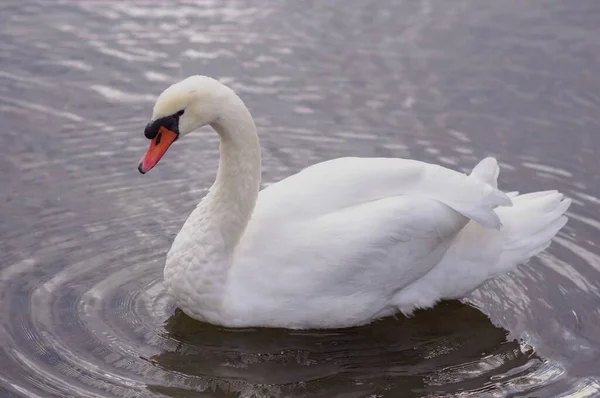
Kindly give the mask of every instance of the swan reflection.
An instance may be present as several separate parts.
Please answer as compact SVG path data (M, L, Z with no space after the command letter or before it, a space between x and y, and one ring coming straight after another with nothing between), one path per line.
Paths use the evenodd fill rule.
M359 397L374 394L387 397L421 396L436 392L452 393L477 388L481 392L497 388L495 379L502 379L502 373L507 369L540 362L534 352L514 341L507 341L507 331L492 324L488 317L475 307L456 301L448 301L428 310L419 311L412 317L387 318L369 325L349 329L298 331L282 329L227 329L195 321L178 310L165 323L164 338L173 343L174 350L167 350L149 359L177 379L185 378L184 384L190 389L160 385L147 386L151 391L174 397L188 396L193 391L198 391L198 396L214 396Z

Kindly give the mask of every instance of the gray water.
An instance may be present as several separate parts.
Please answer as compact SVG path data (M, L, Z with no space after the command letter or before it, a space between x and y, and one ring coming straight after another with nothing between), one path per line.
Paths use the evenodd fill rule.
M393 1L290 1L77 1L5 0L0 4L0 281L0 397L38 397L372 397L471 396L600 397L600 193L598 167L600 141L600 3L595 0L567 1ZM162 266L172 239L213 180L218 160L217 135L205 129L172 148L154 171L142 177L135 168L148 143L143 134L155 96L169 84L197 72L219 78L240 93L256 119L263 149L265 185L319 161L346 155L411 157L467 171L485 156L496 156L501 164L500 187L520 191L559 189L574 200L569 221L548 251L514 273L486 284L463 302L447 302L409 318L390 318L359 328L332 331L230 330L199 323L176 311L162 287Z

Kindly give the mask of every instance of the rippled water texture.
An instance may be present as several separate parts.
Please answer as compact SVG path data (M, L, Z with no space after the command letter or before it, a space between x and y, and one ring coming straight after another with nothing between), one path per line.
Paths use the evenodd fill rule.
M600 203L599 166L600 140L600 1L568 1L295 1L79 1L5 0L0 3L0 171L0 397L40 397L155 397L418 397L472 392L474 396L600 396ZM174 146L154 172L142 177L135 168L147 144L143 132L155 96L169 83L196 72L218 77L238 91L255 115L263 148L265 185L315 162L344 155L413 157L468 171L483 156L496 155L503 166L499 181L505 189L525 191L558 188L574 199L569 223L549 250L513 274L489 283L469 297L468 303L448 302L410 318L391 318L360 328L334 331L228 330L194 322L174 309L162 286L162 268L171 240L213 179L219 157L215 134L207 129Z

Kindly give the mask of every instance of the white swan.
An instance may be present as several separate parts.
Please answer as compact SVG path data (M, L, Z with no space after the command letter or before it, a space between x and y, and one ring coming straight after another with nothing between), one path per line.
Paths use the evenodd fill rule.
M417 161L392 158L339 158L314 165L259 192L261 173L260 146L253 119L241 99L228 87L209 77L192 76L167 88L158 98L145 133L152 143L138 166L143 174L155 165L173 141L204 125L211 125L219 135L221 156L216 180L206 196L188 218L167 255L164 278L167 290L181 309L192 318L229 327L257 326L295 328L328 328L360 325L399 312L409 314L415 309L433 306L438 300L462 297L495 276L505 273L545 249L567 220L564 214L571 202L556 191L538 192L523 195L505 194L497 189L498 166L494 158L484 159L467 175L439 166Z

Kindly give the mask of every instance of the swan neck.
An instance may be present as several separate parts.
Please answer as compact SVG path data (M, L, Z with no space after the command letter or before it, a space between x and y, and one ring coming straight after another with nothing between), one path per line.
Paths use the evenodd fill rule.
M260 146L256 128L250 113L241 100L235 94L225 112L211 125L220 136L220 159L216 179L204 202L208 208L211 219L211 226L217 230L220 235L220 241L224 243L226 251L233 251L240 239L252 215L258 195L261 179L261 161Z

